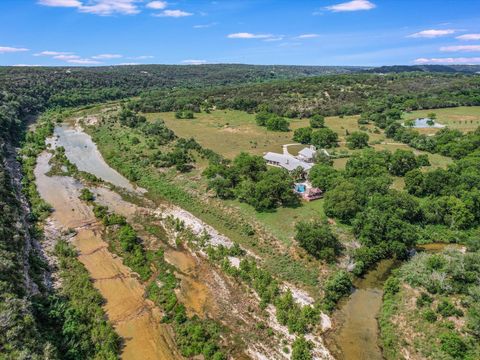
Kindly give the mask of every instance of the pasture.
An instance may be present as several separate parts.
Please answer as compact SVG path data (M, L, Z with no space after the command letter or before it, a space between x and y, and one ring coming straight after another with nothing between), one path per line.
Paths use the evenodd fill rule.
M146 114L147 118L151 120L159 118L164 120L167 126L175 132L178 136L186 138L193 137L203 146L212 150L227 158L231 159L243 151L262 156L267 151L282 152L282 144L292 143L293 131L301 127L309 126L308 119L290 119L290 132L278 132L270 131L263 127L257 126L255 122L255 115L241 111L229 110L217 110L210 113L196 113L194 119L176 119L173 112ZM351 151L346 146L346 135L361 129L369 134L371 146L377 150L388 150L393 152L397 149L413 149L417 154L424 153L390 139L386 139L382 130L376 130L375 125L358 125L358 116L350 116L340 117L325 117L325 124L339 135L339 147L331 150L335 152L346 152L353 153L359 150ZM440 123L449 118L452 124L466 125L454 122L467 121L462 119L475 117L476 121L480 121L480 107L464 108L442 109L408 113L406 118L413 117L425 116L430 112L436 112ZM452 160L439 154L428 154L432 167L446 167ZM343 169L348 158L340 158L334 160L334 166L339 169ZM289 151L295 155L303 146L289 146Z
M244 151L259 155L269 151L282 152L282 144L292 143L293 131L298 128L309 126L309 119L290 119L290 132L278 132L270 131L263 127L257 126L255 120L255 115L241 111L231 110L217 110L210 113L196 113L194 119L176 119L173 112L146 114L147 119L151 120L159 118L164 120L167 126L175 132L178 136L186 138L193 137L203 146L212 150L228 158L232 158ZM345 148L345 138L348 133L360 130L357 121L359 116L347 116L343 118L337 116L325 118L325 124L339 135L340 147L335 150L339 151ZM383 135L374 133L374 125L368 125L364 128L368 131L371 141L378 141L383 139ZM294 154L303 147L293 148L288 149Z
M435 113L437 117L437 122L451 128L460 130L464 132L472 131L480 126L480 106L473 106L471 107L460 107L413 111L404 115L404 119L407 120L426 117L431 113ZM438 129L417 129L423 133L434 133L438 131Z

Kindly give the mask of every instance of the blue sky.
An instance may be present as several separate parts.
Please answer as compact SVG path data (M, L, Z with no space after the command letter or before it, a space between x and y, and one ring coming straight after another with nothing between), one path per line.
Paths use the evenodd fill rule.
M154 63L169 64L225 63L320 65L381 65L426 63L445 64L457 63L468 64L480 64L480 1L476 0L290 0L159 1L147 0L0 0L0 65L42 65L75 66L109 65L133 63L146 64Z

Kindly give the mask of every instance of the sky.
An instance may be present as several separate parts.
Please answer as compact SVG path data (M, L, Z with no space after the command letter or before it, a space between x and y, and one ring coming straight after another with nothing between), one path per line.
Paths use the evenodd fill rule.
M230 63L300 65L360 65L365 66L431 64L480 64L480 0L247 0L225 0L221 1L181 0L162 1L146 0L0 0L0 65L97 66L133 64L181 64Z

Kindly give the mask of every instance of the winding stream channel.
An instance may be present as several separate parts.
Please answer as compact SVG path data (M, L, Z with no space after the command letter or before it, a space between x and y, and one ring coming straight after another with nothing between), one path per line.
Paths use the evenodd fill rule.
M104 227L98 222L89 206L78 198L83 184L70 176L46 176L50 169L51 151L45 151L38 157L35 172L37 188L41 196L53 207L54 211L46 223L46 233L53 234L52 239L69 229L76 229L76 235L71 239L79 254L79 260L85 265L95 286L106 301L104 309L108 318L124 341L124 347L121 355L123 359L183 359L176 349L172 327L161 322L162 313L152 302L145 298L145 286L131 270L122 264L122 259L109 252L108 245L102 238ZM184 247L171 246L170 242L175 243L175 238L167 235L169 244L160 244L165 251L165 259L177 269L175 275L180 281L176 294L179 300L185 305L188 315L218 319L223 323L232 325L241 336L250 340L245 349L235 349L232 355L234 359L287 359L288 355L282 351L281 338L251 338L250 333L257 331L256 325L259 320L256 314L260 312L257 300L254 295L239 288L206 260ZM231 241L190 213L171 204L154 203L143 196L145 190L134 186L106 163L89 135L73 123L69 122L56 126L53 137L46 140L52 147L63 146L67 157L80 170L88 172L116 186L127 190L135 197L141 200L142 205L127 201L117 192L104 185L89 187L96 196L96 201L118 214L125 216L131 224L135 224L140 216L152 216L160 221L168 216L172 216L183 221L197 236L206 232L210 235L210 243L231 246ZM331 359L320 338L311 336L315 345L316 359ZM160 239L145 238L147 244L159 246ZM288 330L281 328L288 334Z

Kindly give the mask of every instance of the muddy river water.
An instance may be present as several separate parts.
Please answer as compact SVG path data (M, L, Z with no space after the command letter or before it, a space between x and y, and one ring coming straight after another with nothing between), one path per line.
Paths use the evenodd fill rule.
M379 345L379 330L377 318L382 304L383 290L383 285L393 270L401 265L400 261L390 259L380 261L377 267L368 272L363 278L358 279L354 282L355 290L351 296L341 303L336 315L338 323L337 329L331 336L331 348L337 359L352 360L383 360L382 351ZM443 251L446 247L460 250L465 249L461 245L438 243L430 243L432 244L418 245L417 251L423 251L432 253Z
M391 260L384 260L379 263L377 267L366 274L364 278L357 280L354 284L356 288L353 294L340 305L340 309L336 313L339 325L338 330L332 334L333 345L334 349L332 349L338 359L353 360L379 360L383 359L381 350L378 344L378 329L377 316L382 303L383 287L383 283L388 277L392 269L398 266L398 262Z
M71 163L75 164L79 170L91 173L105 181L109 182L119 187L132 191L135 189L130 182L115 170L108 166L90 136L78 128L73 127L71 124L66 123L56 127L54 133L56 144L65 148L65 153Z

